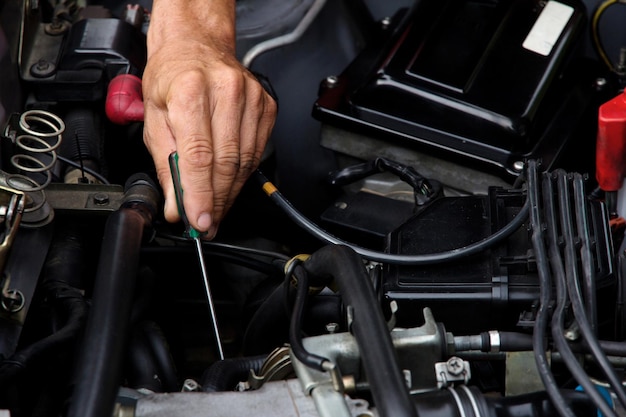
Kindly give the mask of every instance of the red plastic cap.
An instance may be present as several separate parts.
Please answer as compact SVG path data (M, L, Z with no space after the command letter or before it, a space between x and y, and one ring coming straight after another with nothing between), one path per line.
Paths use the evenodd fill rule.
M617 191L621 188L626 172L626 94L623 93L601 106L599 110L598 125L598 133L596 147L596 178L601 189L605 191Z
M124 74L115 77L109 84L107 94L105 106L106 114L110 121L116 124L123 125L133 122L144 121L144 111L142 91L142 83L140 78L134 75Z

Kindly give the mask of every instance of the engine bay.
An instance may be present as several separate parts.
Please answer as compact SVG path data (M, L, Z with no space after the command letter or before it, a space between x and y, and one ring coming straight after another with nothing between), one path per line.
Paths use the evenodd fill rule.
M504 417L623 415L626 409L625 211L626 141L626 47L622 47L623 2L562 0L416 1L238 0L237 5L237 57L278 101L278 119L258 170L249 178L214 239L201 241L202 263L184 226L164 221L163 198L151 157L144 146L141 78L146 62L146 33L150 25L151 1L130 4L117 0L3 0L0 13L0 417L45 416L92 417L228 416L375 417L399 416Z

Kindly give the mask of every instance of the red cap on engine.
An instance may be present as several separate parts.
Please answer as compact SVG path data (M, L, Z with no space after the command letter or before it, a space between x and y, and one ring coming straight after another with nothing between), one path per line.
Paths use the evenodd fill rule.
M134 75L128 74L122 74L114 78L109 84L107 94L105 106L106 115L112 123L123 125L130 123L144 120L144 111L142 91L142 83L140 78Z
M599 110L597 143L596 146L596 178L601 189L605 191L617 191L621 188L626 172L626 93L623 93L613 99L602 105Z

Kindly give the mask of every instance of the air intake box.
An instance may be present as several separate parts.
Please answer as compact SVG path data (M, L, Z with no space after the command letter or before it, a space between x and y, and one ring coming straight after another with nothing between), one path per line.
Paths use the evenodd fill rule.
M589 99L591 82L579 65L571 65L586 21L584 5L571 0L553 1L503 0L481 1L427 1L421 0L405 14L394 18L335 81L323 83L313 111L315 117L326 124L427 152L448 160L455 158L465 165L478 166L503 178L518 174L523 160L527 158L541 159L545 167L549 168L571 135L576 135L576 122L583 114ZM350 145L323 144L334 150L351 149Z

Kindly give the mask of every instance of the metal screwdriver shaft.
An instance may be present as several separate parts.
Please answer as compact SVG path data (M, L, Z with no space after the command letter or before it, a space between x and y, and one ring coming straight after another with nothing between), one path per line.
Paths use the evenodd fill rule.
M219 332L216 313L210 288L206 265L204 259L202 248L201 239L202 234L196 230L190 225L183 206L183 191L180 180L180 176L178 168L178 155L174 151L169 157L169 162L175 193L178 210L181 217L185 225L185 236L194 240L199 261L207 299L212 322L213 332L215 337L220 359L224 360L224 355Z

